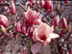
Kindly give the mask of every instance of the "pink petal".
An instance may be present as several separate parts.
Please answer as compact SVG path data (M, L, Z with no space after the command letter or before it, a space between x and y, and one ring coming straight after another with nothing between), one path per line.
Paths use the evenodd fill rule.
M49 36L48 38L44 43L44 47L45 47L50 43L51 39Z
M40 42L38 42L32 45L34 46L31 47L31 51L34 53L36 53L40 50L42 43Z
M51 26L51 34L53 32L54 28L53 27L55 26Z
M28 35L31 39L33 35L33 27L30 27L29 30Z
M37 31L36 33L37 29L35 29L33 35L33 40L36 41L37 41L36 37L37 35Z
M39 25L41 22L41 20L39 19L37 20L36 20L32 23L35 25Z
M55 38L59 38L59 35L54 33L50 33L50 38L53 38L51 39Z

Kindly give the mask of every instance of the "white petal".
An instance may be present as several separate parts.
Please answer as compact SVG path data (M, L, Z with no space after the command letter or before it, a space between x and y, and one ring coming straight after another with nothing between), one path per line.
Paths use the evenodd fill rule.
M50 33L50 38L59 38L59 35L54 33Z

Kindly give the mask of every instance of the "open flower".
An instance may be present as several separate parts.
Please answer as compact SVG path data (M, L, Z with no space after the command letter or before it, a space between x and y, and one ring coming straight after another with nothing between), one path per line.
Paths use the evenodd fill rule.
M8 18L5 16L0 14L0 24L3 25L6 29L8 26Z
M37 13L37 12L30 9L28 9L28 11L24 13L24 17L26 21L29 25L35 25L40 24L41 20L42 17L41 17L40 13Z
M41 23L38 27L34 29L33 38L34 41L38 43L33 44L32 48L31 46L31 50L33 53L37 53L39 51L42 44L43 42L45 47L46 46L50 43L51 39L56 38L58 38L60 36L54 33L53 32L53 26L51 27L45 23ZM37 45L38 45L38 46L37 47Z

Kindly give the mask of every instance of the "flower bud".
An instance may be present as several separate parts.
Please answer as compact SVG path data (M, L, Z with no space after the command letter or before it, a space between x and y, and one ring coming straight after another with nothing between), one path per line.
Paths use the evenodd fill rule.
M58 26L59 24L60 18L59 20L59 16L58 14L55 18L55 19L53 23L54 26Z
M0 14L0 24L3 25L6 29L8 26L8 18L5 16Z
M17 32L20 32L21 30L21 23L19 22L17 22L16 29Z
M70 54L72 54L72 48L70 51Z
M26 54L26 50L24 46L23 53L24 54Z
M18 35L17 33L15 39L17 40L18 39Z
M72 23L72 18L71 21Z
M14 14L16 13L16 10L15 5L13 1L11 1L11 13Z
M67 22L65 18L63 16L62 24L62 28L65 29L67 28Z
M6 34L7 31L6 28L1 25L1 32L4 34Z
M31 2L33 6L34 6L36 2L34 1L36 0L30 0L30 4Z
M30 1L32 4L34 0L30 0Z
M65 4L69 3L67 2L69 1L64 1Z
M33 27L30 27L28 35L31 39L33 35Z
M59 3L56 8L56 11L59 11L60 9L61 4Z
M45 8L44 7L45 2L43 0L39 2L41 3L40 4L41 8Z
M7 12L8 8L8 7L6 6L4 7Z
M22 23L22 34L26 35L25 34L27 33L27 25L25 21Z
M50 12L54 11L53 10L53 5L52 1L48 1L46 0L45 3L44 7L45 5L45 9L46 9Z
M0 4L2 1L3 0L0 0Z

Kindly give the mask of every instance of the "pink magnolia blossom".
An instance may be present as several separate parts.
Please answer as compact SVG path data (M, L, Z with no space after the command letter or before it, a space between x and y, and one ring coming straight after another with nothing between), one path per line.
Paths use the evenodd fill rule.
M65 30L67 27L67 22L65 18L63 16L62 24L62 26Z
M5 16L0 14L0 24L3 25L6 29L8 26L8 18Z
M51 27L45 23L41 23L38 27L34 29L33 38L33 40L37 43L33 44L32 48L31 46L31 50L33 53L37 53L40 49L43 42L45 47L46 46L50 43L51 39L56 38L58 38L60 36L54 33L53 32L53 26ZM37 47L37 45L38 45L38 46Z
M59 24L60 18L59 20L59 16L58 14L55 18L54 23L53 22L54 26L58 26Z
M22 35L23 33L25 35L27 32L27 25L25 21L22 23L22 29L21 27L22 31Z
M2 1L3 0L0 0L0 4Z
M45 9L46 9L51 12L53 12L53 5L52 1L48 1L46 0L45 3L44 7L45 5Z
M17 32L21 32L21 23L19 22L17 22L16 29Z
M11 1L11 13L14 14L16 13L16 10L15 5L13 1Z
M35 25L40 24L42 18L39 12L38 14L37 12L30 9L28 9L28 11L24 13L24 17L26 21L29 25Z

